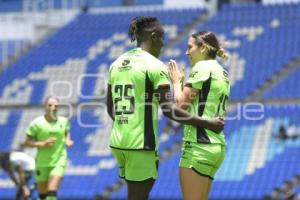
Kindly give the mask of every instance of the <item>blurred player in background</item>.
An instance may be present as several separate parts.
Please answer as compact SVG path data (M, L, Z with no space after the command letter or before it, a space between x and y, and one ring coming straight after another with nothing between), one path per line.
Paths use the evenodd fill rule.
M132 20L129 29L129 35L132 41L137 41L137 48L131 50L122 55L115 61L111 64L109 72L107 106L108 112L112 119L114 120L110 142L110 146L119 166L119 175L126 180L129 200L143 200L148 199L149 194L158 175L158 143L157 138L158 104L160 104L164 115L176 121L187 124L197 125L212 129L218 132L223 129L223 120L218 118L213 119L210 121L197 117L191 115L187 112L176 107L172 102L173 98L170 93L170 89L167 68L161 61L157 59L163 46L164 32L163 28L157 18L153 17L137 17Z
M69 132L70 128L68 119L57 115L58 104L59 102L57 98L52 97L48 97L45 101L45 114L34 119L30 124L26 132L27 136L25 144L29 147L37 147L36 166L36 177L40 200L56 200L57 192L61 181L64 174L67 162L67 157L66 146L69 147L73 146L73 142L70 137L70 133Z
M227 57L216 36L211 32L204 31L193 34L189 39L186 53L190 60L192 69L188 79L182 90L182 80L184 76L183 72L179 70L175 60L171 60L168 65L170 77L174 87L175 99L178 106L188 111L192 114L205 118L213 118L217 116L224 117L230 90L230 85L227 73L215 58L218 56L226 59ZM198 127L191 125L185 125L184 130L184 141L182 149L182 154L180 162L180 181L184 199L187 200L206 200L208 197L212 181L225 156L225 148L226 144L223 132L219 133L202 127Z
M32 195L35 188L34 176L35 166L35 162L33 158L26 154L22 152L14 151L10 152L0 152L0 166L9 176L16 186L17 190L15 199L18 200L31 200L33 199Z

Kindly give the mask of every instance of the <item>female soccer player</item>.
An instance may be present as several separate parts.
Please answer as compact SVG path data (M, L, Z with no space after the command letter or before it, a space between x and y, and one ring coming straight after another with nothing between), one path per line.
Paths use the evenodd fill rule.
M115 61L111 64L109 72L107 104L108 113L114 121L110 141L110 146L119 166L119 173L120 177L125 179L128 187L128 200L147 200L150 192L157 177L158 165L158 156L157 125L158 117L157 115L159 103L164 114L168 117L182 123L197 125L219 131L223 129L223 121L219 119L207 120L191 115L187 112L173 105L166 66L161 61L157 59L163 46L164 30L156 17L135 17L129 27L129 35L132 41L137 41L137 47L123 54Z
M67 161L67 157L66 146L69 147L73 146L73 142L70 137L70 133L69 132L70 128L68 119L57 115L58 99L53 97L48 97L45 101L45 114L36 118L30 123L29 127L26 132L27 136L25 143L26 146L38 148L36 159L36 177L40 200L55 200L57 199L56 195L66 167Z
M204 31L193 34L189 39L186 54L189 58L192 66L192 70L182 90L182 82L183 74L178 69L176 61L171 60L168 65L169 74L174 87L175 99L178 106L189 111L192 114L197 115L203 118L213 118L217 116L224 117L230 89L228 75L216 59L216 55L226 59L227 57L216 36L212 32ZM184 130L184 141L182 149L182 154L180 162L180 180L183 196L185 200L206 200L208 197L212 181L216 172L224 159L225 151L225 141L223 132L219 133L199 126L185 125Z

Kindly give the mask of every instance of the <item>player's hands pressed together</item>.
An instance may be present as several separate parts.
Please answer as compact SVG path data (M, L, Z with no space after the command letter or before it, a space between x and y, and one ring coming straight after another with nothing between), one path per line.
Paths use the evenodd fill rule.
M176 61L171 59L168 64L168 70L171 82L174 84L182 83L184 79L184 71L183 69L179 70Z
M186 98L186 96L189 96L194 97L197 92L198 94L198 91L194 89L189 88L185 89L186 93L185 94L183 90L182 92L182 86L181 86L184 80L184 72L183 70L179 70L178 66L175 60L171 60L168 64L168 70L171 82L173 83L176 102L176 104L180 106L182 104L190 104L193 98ZM209 129L217 133L221 132L223 130L224 126L224 118L218 117L214 117L216 118L205 119L205 128Z

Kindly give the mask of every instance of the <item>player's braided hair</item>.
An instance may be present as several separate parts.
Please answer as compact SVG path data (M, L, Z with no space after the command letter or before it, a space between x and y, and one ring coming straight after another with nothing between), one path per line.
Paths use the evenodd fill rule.
M221 46L217 38L214 33L207 31L200 31L202 32L198 32L192 35L192 37L196 39L196 42L199 47L203 45L204 44L206 44L208 48L209 49L208 54L209 57L215 59L217 55L225 60L229 59L228 58L228 54L225 51Z
M144 33L147 31L153 31L154 25L153 21L154 22L158 22L158 20L156 17L146 16L148 17L143 16L140 16L133 18L129 27L128 34L132 42L136 40L137 40L138 45L139 45L143 37L143 33Z

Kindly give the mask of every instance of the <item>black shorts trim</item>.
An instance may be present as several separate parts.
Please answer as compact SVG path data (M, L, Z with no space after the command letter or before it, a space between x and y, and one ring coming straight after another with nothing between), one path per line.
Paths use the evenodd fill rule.
M124 179L125 181L125 176L121 176L119 174L119 176L120 179Z
M112 146L108 146L111 148L120 150L133 151L153 151L158 152L156 150L150 149L132 149L120 148Z
M214 180L214 178L209 176L209 175L204 174L199 172L193 167L191 169L195 172L201 176L207 177L212 180Z
M154 181L157 180L153 178L149 178L141 181L134 181L125 179L126 182L133 183L140 183L152 180Z

